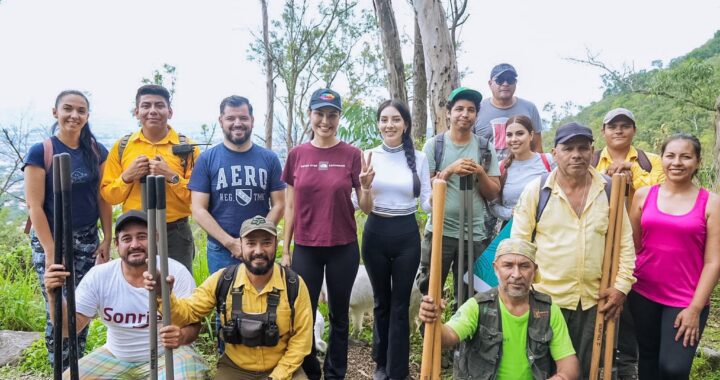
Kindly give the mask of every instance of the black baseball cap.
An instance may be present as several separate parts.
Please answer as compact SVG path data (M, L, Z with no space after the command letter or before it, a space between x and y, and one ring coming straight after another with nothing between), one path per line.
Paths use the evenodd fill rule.
M493 80L495 79L502 74L508 72L517 77L517 72L513 66L507 63L503 63L496 65L491 71L490 75L490 79Z
M118 217L115 224L115 234L117 235L119 231L123 229L125 225L131 222L139 222L143 224L147 225L147 215L144 211L136 210L129 210Z
M315 110L319 108L327 106L335 108L340 111L342 111L342 103L341 96L336 92L330 89L323 89L325 88L317 90L312 94L309 107L311 110Z
M562 126L557 129L555 137L555 146L562 144L575 137L581 136L586 138L592 142L594 140L593 135L591 129L585 126L575 122L571 122Z

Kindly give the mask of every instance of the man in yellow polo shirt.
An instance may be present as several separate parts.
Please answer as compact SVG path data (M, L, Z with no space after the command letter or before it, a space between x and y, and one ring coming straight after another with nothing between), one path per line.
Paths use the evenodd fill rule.
M219 360L215 379L260 380L296 380L307 379L301 367L303 360L310 352L313 339L313 319L309 294L305 283L297 274L275 263L275 254L277 246L277 232L275 224L259 215L243 221L240 231L240 243L242 255L242 263L215 272L188 298L181 299L171 294L172 323L181 326L199 322L212 313L214 308L219 309L223 326L221 336L225 343L225 352ZM144 272L146 290L152 290L157 285L150 273ZM229 292L225 296L219 288ZM170 278L170 287L175 279Z
M634 190L641 187L654 185L664 182L665 178L660 157L656 154L650 153L636 148L632 145L637 128L634 114L629 110L622 108L615 108L605 115L601 131L606 143L606 147L599 151L595 151L591 165L600 172L610 176L617 172L627 173L632 188L627 200L632 201Z
M462 341L465 343L455 361L456 378L469 379L506 379L521 380L542 379L565 380L576 379L580 372L578 360L575 354L561 310L548 296L532 289L531 285L538 277L535 261L536 245L521 239L511 238L502 241L498 246L493 266L499 281L499 286L466 301L441 329L441 342L444 347L454 346ZM422 321L428 323L434 322L441 315L441 311L436 309L430 296L424 296L419 315ZM527 352L532 352L533 356L528 357ZM553 337L548 341L547 336Z
M536 262L540 268L542 278L535 286L536 290L548 294L561 309L568 326L570 336L579 358L584 378L589 376L591 351L598 300L602 297L608 301L599 311L608 319L616 319L620 316L625 298L635 280L633 276L635 257L631 226L627 213L623 211L623 217L619 267L616 282L604 292L600 294L600 283L605 243L609 222L609 201L605 189L606 179L589 164L593 153L593 138L591 129L576 123L570 123L557 128L552 154L558 166L547 177L543 176L529 183L521 195L515 209L511 236L530 241L534 239L537 246ZM550 190L549 197L538 221L535 221L542 187Z
M609 111L604 117L601 131L606 143L606 147L599 151L595 151L591 165L595 167L599 172L612 176L615 172L622 172L629 176L631 186L628 196L628 205L632 201L635 190L645 186L649 186L664 182L665 177L660 156L635 148L632 144L637 129L634 113L624 108L616 108ZM638 378L638 351L633 318L628 307L624 307L622 313L619 326L617 363L619 380L630 380Z
M167 212L168 253L170 257L180 262L192 273L192 262L194 254L194 242L188 220L190 214L191 194L187 187L193 164L199 153L197 147L187 145L188 140L168 125L168 120L172 117L173 111L170 105L170 95L167 89L158 85L144 85L138 89L136 96L136 106L134 112L141 125L141 130L120 139L113 146L106 161L100 188L101 196L112 205L123 203L123 212L142 208L142 196L140 182L146 175L163 175L167 182L166 202ZM188 149L184 154L172 150L181 146Z

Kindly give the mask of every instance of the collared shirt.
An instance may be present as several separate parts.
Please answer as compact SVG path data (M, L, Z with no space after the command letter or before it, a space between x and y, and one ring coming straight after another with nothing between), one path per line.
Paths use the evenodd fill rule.
M597 304L599 292L605 243L609 222L609 202L604 189L606 181L596 170L589 168L592 178L585 207L580 217L574 211L566 195L556 181L557 169L550 174L543 186L551 188L551 195L541 217L539 223L535 223L537 205L539 200L540 178L530 182L523 192L515 209L511 236L520 238L530 241L535 229L537 248L536 259L541 275L541 281L534 285L537 291L548 294L560 308L575 310L580 302L582 309L586 310ZM618 275L613 287L627 294L635 280L633 273L635 262L635 254L631 226L627 213L623 210L622 235L620 245L620 258Z
M638 151L632 146L631 146L625 159L626 162L631 162L632 186L628 199L631 203L635 190L645 186L650 186L665 182L665 174L662 167L662 162L659 155L647 152L644 152L651 164L651 170L649 173L640 167L638 160ZM606 147L602 149L596 169L602 173L606 173L607 169L613 162L612 157L610 156Z
M120 160L118 152L121 139L116 142L108 155L100 188L101 196L112 205L123 203L123 213L133 209L141 209L142 203L139 179L127 184L122 178L122 174L138 156L146 155L150 160L158 156L168 163L170 169L179 175L180 181L176 184L167 183L166 201L167 215L167 222L172 222L191 215L191 194L187 187L192 170L192 166L199 154L199 150L196 146L192 155L187 157L188 162L185 170L181 158L172 153L172 146L180 143L179 137L175 130L168 125L168 134L160 141L154 143L150 141L143 135L142 130L136 132L131 135L123 152L122 160Z
M305 356L310 353L313 336L313 320L309 293L303 280L299 277L299 287L295 307L294 333L290 334L290 317L291 313L286 292L285 280L281 275L279 265L275 264L272 276L262 291L258 291L250 282L244 267L240 267L232 288L244 285L244 292L242 298L242 310L247 313L264 313L267 308L267 295L275 288L280 290L280 300L277 310L277 321L280 337L278 344L273 347L252 347L225 343L225 353L236 365L244 370L256 372L272 371L270 378L281 380L290 380L293 374L301 365ZM199 322L213 311L216 305L215 293L219 277L223 274L221 270L211 275L200 287L196 288L191 297L182 299L171 296L172 323L181 326ZM232 291L229 291L226 303L226 315L220 319L223 323L231 318L232 308Z

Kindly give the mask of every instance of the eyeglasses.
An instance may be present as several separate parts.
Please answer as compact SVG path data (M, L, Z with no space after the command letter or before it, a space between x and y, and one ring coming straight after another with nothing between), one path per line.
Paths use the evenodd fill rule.
M512 85L516 84L517 80L517 78L513 76L500 76L496 78L495 77L494 81L496 84L501 85L505 83L509 84L507 85Z

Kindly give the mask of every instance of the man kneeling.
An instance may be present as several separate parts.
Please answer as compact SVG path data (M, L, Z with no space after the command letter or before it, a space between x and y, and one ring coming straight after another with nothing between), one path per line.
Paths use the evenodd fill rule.
M131 210L118 217L115 227L115 242L120 258L92 268L76 288L76 327L78 332L85 328L94 317L98 315L107 329L106 344L79 360L79 377L85 379L148 379L150 371L149 304L148 293L143 287L143 273L147 271L147 216L143 211ZM164 374L164 347L172 348L175 377L183 379L206 379L207 368L201 357L189 346L197 337L201 325L195 324L181 328L175 325L163 326L158 313L159 341L163 344L158 350L158 366L161 379ZM195 286L194 279L185 267L174 259L169 259L169 270L177 279L177 296L188 297ZM55 289L62 286L69 274L61 264L52 264L45 274L44 281L47 291L49 304L53 305L55 301ZM63 303L63 335L67 335L67 310ZM50 307L52 322L55 323L54 308ZM69 378L68 370L64 378Z
M310 352L313 334L313 321L308 290L302 279L293 272L275 263L277 242L275 225L261 216L256 216L243 222L239 231L243 264L228 267L212 274L189 298L181 299L171 296L172 321L181 324L195 323L211 313L214 307L219 310L223 327L220 334L225 343L225 352L218 362L216 379L265 380L307 379L300 366L305 356ZM149 290L159 286L150 274L145 272L145 287ZM170 277L166 280L171 284L174 278Z
M579 375L579 364L560 310L547 295L534 291L530 286L539 274L534 260L536 248L533 244L523 240L513 238L502 241L499 245L493 265L499 282L498 287L477 295L463 304L447 324L442 325L442 347L451 347L463 341L459 358L456 358L456 378L463 379L547 379L565 380L576 379ZM431 297L424 295L419 314L421 321L428 323L434 322L442 311L435 308ZM553 372L553 366L556 370L554 376L550 377Z

